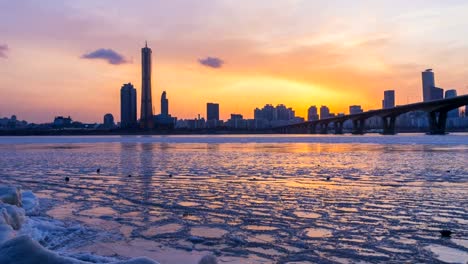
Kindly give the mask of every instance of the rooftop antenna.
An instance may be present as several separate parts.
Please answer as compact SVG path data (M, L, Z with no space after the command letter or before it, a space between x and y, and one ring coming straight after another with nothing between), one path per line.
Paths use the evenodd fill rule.
M147 49L147 41L145 39L145 46Z

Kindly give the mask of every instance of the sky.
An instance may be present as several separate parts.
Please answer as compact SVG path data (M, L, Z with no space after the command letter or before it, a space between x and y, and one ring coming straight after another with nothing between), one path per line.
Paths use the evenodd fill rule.
M436 86L446 89L457 89L458 94L468 94L468 2L464 0L378 0L330 0L326 1L304 0L170 0L89 0L71 1L49 0L0 0L0 117L16 114L18 119L33 122L51 122L54 116L64 115L83 122L101 122L105 113L112 113L116 121L120 121L120 88L125 83L132 82L137 90L139 113L141 89L141 50L146 40L153 53L152 89L153 103L156 114L160 112L160 97L163 90L167 92L170 114L179 118L194 118L199 114L206 117L206 102L220 103L220 117L227 120L231 113L243 114L245 118L253 118L253 109L268 104L284 104L295 109L297 115L305 117L310 105L328 105L333 113L348 112L349 105L360 105L366 110L380 108L384 90L392 89L396 91L396 104L406 104L422 100L421 72L430 67L435 71Z

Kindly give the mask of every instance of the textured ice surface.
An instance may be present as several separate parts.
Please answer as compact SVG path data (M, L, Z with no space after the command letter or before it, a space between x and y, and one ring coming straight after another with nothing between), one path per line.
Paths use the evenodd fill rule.
M426 247L433 252L439 260L440 260L447 263L453 263L466 264L468 260L468 252L453 248L440 245L430 245Z
M36 195L33 194L32 191L28 190L29 191L24 191L20 194L22 194L22 200L21 198L22 203L22 207L26 212L28 214L33 214L38 207L38 200L36 196Z
M65 254L94 253L111 257L127 257L146 256L164 263L195 263L209 252L216 255L221 263L314 263L321 262L342 263L392 263L411 262L428 263L442 261L443 252L468 252L465 241L468 234L468 174L466 163L468 156L468 136L450 135L446 137L412 135L389 137L376 136L350 137L272 137L239 136L227 137L89 137L13 138L14 144L7 144L7 138L0 138L0 183L19 185L32 190L40 198L39 209L24 225L33 227L29 232L46 247ZM454 231L451 239L442 239L439 232L442 228ZM96 168L101 168L101 174L96 174ZM67 184L63 177L70 177Z
M46 249L36 242L27 236L19 236L8 241L0 245L0 263L9 264L21 263L22 264L35 264L39 263L50 264L79 264L102 263L125 264L156 264L158 263L146 258L137 258L126 261L111 261L107 258L101 258L90 256L91 255L81 257L86 260L81 260L74 258L61 256L56 253Z
M82 233L85 229L79 226L73 227L65 227L62 222L48 218L36 217L31 216L36 209L38 205L37 197L30 191L21 192L20 188L7 186L0 186L0 196L4 198L0 202L0 263L5 264L34 264L38 263L53 264L76 264L97 263L142 264L156 264L158 263L146 258L136 258L126 261L119 261L115 259L97 256L92 254L86 253L77 254L73 257L67 257L47 249L38 243L38 241L44 243L50 248L54 247L53 243L47 243L50 238L56 243L62 239L64 234L69 232L74 229L78 229ZM28 214L31 218L26 217L25 210L20 205L26 206ZM78 238L75 235L73 239Z

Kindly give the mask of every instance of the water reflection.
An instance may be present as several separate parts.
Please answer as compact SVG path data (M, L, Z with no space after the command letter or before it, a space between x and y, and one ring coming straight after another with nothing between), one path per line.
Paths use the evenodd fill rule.
M444 248L431 246L424 250L427 245L440 245L458 250L468 250L461 241L468 236L468 212L466 207L468 178L466 164L467 150L458 146L382 144L279 143L209 143L205 142L187 143L147 142L151 137L139 142L76 144L66 148L53 145L32 144L23 146L0 145L0 183L19 184L36 192L48 202L51 215L86 224L109 233L107 240L114 241L121 235L130 241L156 241L167 247L197 251L205 250L218 252L221 258L255 262L261 258L265 263L296 261L323 262L338 258L346 262L365 260L371 263L414 260L414 249L420 249L420 262L435 262L432 252ZM456 240L440 240L438 232L442 228L453 230ZM78 238L93 244L96 237L82 235ZM103 168L100 176L95 173L95 167ZM71 178L70 183L64 184L65 175Z

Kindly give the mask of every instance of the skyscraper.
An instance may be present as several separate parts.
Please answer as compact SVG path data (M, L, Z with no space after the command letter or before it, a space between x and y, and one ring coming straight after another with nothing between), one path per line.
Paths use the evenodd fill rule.
M317 107L315 106L311 106L310 108L309 106L308 113L308 121L312 121L320 119L319 118L319 116L317 111Z
M320 109L320 119L325 119L331 117L329 109L327 106L321 106Z
M124 128L135 127L137 122L137 102L136 90L131 83L128 83L123 85L120 91L121 99L121 127Z
M219 121L219 104L215 103L207 103L207 121L216 120L214 121Z
M395 107L395 91L393 90L388 90L384 91L384 99L382 102L382 108L385 109L391 108Z
M428 69L423 72L422 73L422 80L423 96L423 100L424 102L431 101L432 99L432 90L435 86L435 81L434 74L432 71L432 69Z
M142 50L142 87L141 104L141 108L140 127L144 129L152 129L154 126L153 117L151 87L151 57L152 53L151 49L147 47L146 43L145 46Z
M445 99L452 98L457 96L457 91L455 89L445 90ZM460 114L459 113L459 109L457 108L452 110L447 113L447 117L452 118L458 118Z
M431 100L439 100L444 98L444 90L442 88L434 87L431 90Z
M166 97L166 91L163 91L161 98L161 115L164 116L168 116L169 114L168 103L168 99Z

